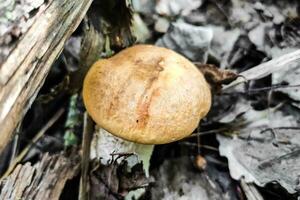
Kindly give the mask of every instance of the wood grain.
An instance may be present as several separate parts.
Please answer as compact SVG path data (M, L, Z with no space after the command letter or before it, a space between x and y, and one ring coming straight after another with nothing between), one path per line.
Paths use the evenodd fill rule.
M16 127L23 117L35 98L39 90L43 84L51 66L61 52L66 41L82 20L91 4L92 0L61 0L59 1L50 1L47 6L20 40L14 49L7 58L5 62L0 67L0 125L1 129L0 134L0 154L12 137Z
M29 199L33 200L48 199L54 200L59 199L65 185L66 181L74 177L79 171L79 158L72 160L69 158L67 158L61 154L58 154L51 156L49 154L45 154L41 160L32 167L30 163L26 163L23 165L19 164L15 169L12 174L2 181L0 183L0 199Z

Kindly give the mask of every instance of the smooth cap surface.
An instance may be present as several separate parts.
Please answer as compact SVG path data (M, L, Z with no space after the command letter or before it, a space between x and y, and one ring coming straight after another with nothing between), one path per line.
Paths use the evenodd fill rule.
M146 144L160 144L172 142L183 138L191 134L198 125L199 121L206 115L210 108L211 104L211 94L210 89L201 72L188 60L182 56L171 50L150 45L136 45L120 52L114 56L108 59L103 59L95 63L91 68L85 77L83 89L83 95L84 103L88 112L92 118L97 124L111 133L126 140Z

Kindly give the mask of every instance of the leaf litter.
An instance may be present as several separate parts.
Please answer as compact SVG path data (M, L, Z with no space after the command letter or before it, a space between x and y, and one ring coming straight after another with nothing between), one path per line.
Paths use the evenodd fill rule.
M150 43L170 48L187 57L196 63L204 64L209 63L224 69L229 69L244 77L237 79L238 87L226 87L221 90L219 85L227 82L217 81L219 94L214 96L212 108L207 118L203 120L193 136L201 135L197 140L193 137L170 145L158 145L155 149L150 165L150 180L146 176L141 163L131 167L126 161L112 162L107 165L95 160L89 175L91 183L90 188L93 198L122 199L129 196L131 191L147 188L146 193L141 195L139 199L199 199L200 195L204 199L243 199L248 193L243 186L245 181L250 187L253 182L266 199L273 199L279 196L274 188L266 188L269 183L276 183L287 191L282 198L293 199L299 196L300 188L299 143L300 100L298 75L300 71L299 61L294 62L299 55L300 39L299 1L270 0L266 1L235 0L227 1L203 0L185 1L181 0L167 1L141 0L143 1L132 0L135 9L133 27L135 35L140 42ZM44 1L35 1L40 3L36 5L30 5L25 13L17 13L15 28L3 32L0 39L1 44L12 45L14 37L20 37L32 22L32 14L38 14ZM75 71L75 67L80 59L78 50L82 39L79 32L69 40L64 51L64 55L71 71ZM112 41L115 46L123 47L132 43L132 38L126 39L129 31L127 22L126 29L120 31L122 37L117 37ZM205 161L206 167L201 170L194 166L193 159L200 155ZM13 46L3 48L0 60L5 58ZM10 5L4 8L6 13L11 13ZM117 38L126 40L119 45ZM131 11L125 21L130 22ZM269 191L267 195L261 189ZM214 134L200 134L205 132Z

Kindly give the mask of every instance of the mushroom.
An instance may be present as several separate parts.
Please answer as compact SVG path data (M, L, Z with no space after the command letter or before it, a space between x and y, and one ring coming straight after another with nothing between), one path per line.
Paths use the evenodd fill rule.
M211 93L210 88L203 75L194 64L184 57L173 51L165 48L149 45L136 45L122 51L108 59L102 59L96 62L90 69L85 78L83 88L83 98L86 109L89 114L99 127L96 136L98 139L94 144L98 150L92 154L95 156L107 157L104 161L109 159L111 153L115 153L119 152L123 153L128 152L137 153L139 157L144 163L149 163L153 145L173 142L190 135L196 128L201 120L209 111L211 104ZM149 165L147 164L146 171Z

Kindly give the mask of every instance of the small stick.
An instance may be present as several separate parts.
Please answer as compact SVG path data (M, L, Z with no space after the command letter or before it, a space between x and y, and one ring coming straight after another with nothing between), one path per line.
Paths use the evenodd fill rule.
M88 176L89 165L90 155L90 148L92 139L93 129L93 124L91 119L85 111L84 116L84 123L82 145L82 149L81 168L81 175L79 193L79 200L88 200L89 198L88 181L89 183Z
M243 72L239 74L241 76L222 89L224 91L235 86L240 84L241 83L247 82L251 80L256 80L265 77L270 74L271 74L276 71L278 71L285 67L289 64L294 62L300 60L300 50L297 50L290 53L288 53L277 58L275 58L267 62L257 65L257 66Z
M263 198L259 192L256 188L253 183L246 183L246 182L243 177L240 182L241 187L243 190L247 199L250 200L263 200Z

